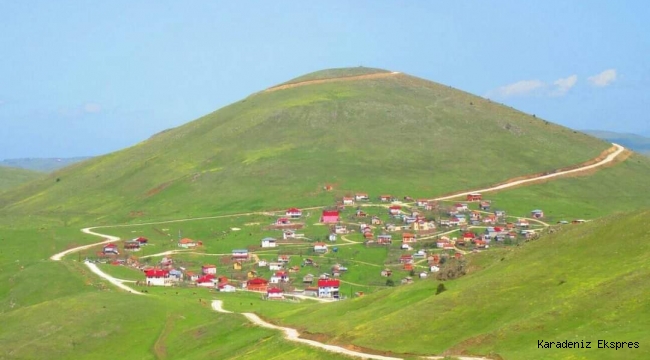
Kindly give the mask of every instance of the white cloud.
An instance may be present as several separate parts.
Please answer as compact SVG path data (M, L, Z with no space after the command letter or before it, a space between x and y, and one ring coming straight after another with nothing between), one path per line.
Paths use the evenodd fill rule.
M100 105L96 103L85 103L83 107L83 111L87 113L97 113L101 111L102 110L101 105Z
M589 77L588 80L593 86L600 87L604 87L609 85L616 80L617 76L616 69L608 69L596 75Z
M503 86L489 92L487 97L493 97L504 98L516 96L520 96L529 95L542 88L545 87L545 83L539 80L523 80L507 85Z
M575 74L565 78L561 78L553 82L553 85L555 85L555 89L551 93L551 95L556 96L562 96L566 94L573 86L575 86L578 80L578 76Z

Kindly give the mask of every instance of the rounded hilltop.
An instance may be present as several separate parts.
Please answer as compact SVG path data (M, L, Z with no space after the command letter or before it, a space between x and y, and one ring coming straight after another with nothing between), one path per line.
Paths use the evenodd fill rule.
M342 78L355 76L388 73L392 72L390 71L382 69L359 66L359 67L336 68L320 70L297 77L279 85L285 85L308 81L330 79Z

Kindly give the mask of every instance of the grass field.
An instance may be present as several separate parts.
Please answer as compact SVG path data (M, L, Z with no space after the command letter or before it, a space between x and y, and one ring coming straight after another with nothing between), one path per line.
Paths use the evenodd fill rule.
M0 195L0 359L52 358L225 359L289 358L340 359L334 355L283 341L278 332L251 326L242 316L218 314L210 309L208 299L222 298L229 311L254 311L272 322L294 326L321 340L397 353L420 354L444 353L497 354L504 359L568 358L647 358L649 307L643 300L649 295L643 280L648 277L648 225L650 160L637 156L584 177L567 178L486 195L511 215L528 215L533 208L543 208L550 222L576 218L597 219L581 226L565 226L557 233L517 246L495 248L470 258L470 275L445 283L447 291L435 296L438 282L431 278L391 289L378 274L392 252L337 240L340 251L316 257L325 269L337 262L349 267L341 291L346 297L363 290L366 296L329 304L262 301L258 294L219 294L203 289L146 289L149 296L131 296L100 280L79 262L97 249L76 253L57 263L47 259L58 251L100 240L79 232L80 227L123 224L298 207L333 205L342 195L366 191L373 198L386 192L397 196L427 197L491 185L510 178L576 164L595 157L610 144L446 86L401 74L380 79L326 83L256 94L188 124L157 135L129 149L85 161ZM228 253L234 248L257 246L261 237L279 234L263 228L277 217L255 213L244 217L97 229L125 239L147 235L153 243L135 256L175 249L179 235L205 242L198 254L175 255L174 259L193 268L202 265L210 254ZM599 340L602 336L613 341L641 341L640 350L556 352L536 350L536 339ZM310 239L293 247L292 267L309 254L310 242L328 235L327 227L311 226L304 231ZM374 68L324 70L290 82L382 72ZM136 280L141 274L125 267L101 264L103 270L122 279ZM306 224L318 222L318 210L305 219ZM222 273L230 270L213 255ZM260 253L262 259L273 259L276 253ZM333 192L322 191L324 184L334 184ZM352 241L362 241L358 233L348 236ZM313 271L305 266L295 276ZM352 209L343 214L350 221Z
M2 166L0 166L0 193L39 178L44 177L44 174L28 170L17 168Z

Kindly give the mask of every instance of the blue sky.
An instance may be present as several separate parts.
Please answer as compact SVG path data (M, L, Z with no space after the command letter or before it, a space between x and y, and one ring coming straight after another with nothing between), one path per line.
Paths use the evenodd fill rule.
M650 61L650 7L644 1L435 1L253 1L239 2L195 1L0 1L0 159L20 157L62 157L103 154L135 144L161 130L183 124L262 89L312 71L328 68L364 65L408 73L493 99L571 128L615 130L650 135Z

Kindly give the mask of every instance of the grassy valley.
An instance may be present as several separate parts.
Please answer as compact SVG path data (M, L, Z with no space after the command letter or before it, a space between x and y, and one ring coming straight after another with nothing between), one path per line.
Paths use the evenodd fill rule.
M349 68L319 71L286 82L287 87L261 91L185 125L158 134L128 149L79 162L0 194L0 359L60 358L217 359L297 358L341 359L345 357L284 340L280 332L255 326L239 314L219 314L210 308L210 300L222 299L227 310L256 313L271 322L298 328L309 338L407 358L446 353L487 355L494 359L599 358L647 358L649 308L643 301L649 294L642 282L648 277L647 221L650 207L650 159L629 153L608 166L576 176L485 194L494 209L504 209L514 218L528 216L533 208L544 209L546 222L586 218L586 224L557 226L535 241L519 240L475 253L466 251L468 275L444 282L446 291L435 295L440 282L433 277L390 288L379 272L389 263L395 268L395 280L410 274L395 261L401 253L398 237L392 247L374 248L363 246L364 236L357 230L329 244L339 248L315 257L310 252L315 242L325 240L331 230L319 224L321 206L334 206L341 197L364 191L375 200L381 194L426 198L493 185L515 177L548 172L594 159L611 144L453 88L411 76L373 68ZM178 250L179 236L202 240L201 248L172 255L176 263L195 270L205 263L216 263L220 275L241 275L227 259L233 248L253 249L259 259L273 261L281 250L291 254L296 279L326 271L335 263L344 263L351 270L342 276L345 301L323 304L312 301L267 301L256 293L240 292L229 294L187 286L168 288L141 286L142 272L123 266L98 264L101 270L125 281L145 296L127 294L89 271L81 260L95 257L101 246L71 254L56 262L48 259L56 252L102 240L78 231L85 226L105 226L97 231L127 239L145 235L152 242L131 258L150 265L158 265L165 251ZM281 237L281 233L268 227L289 207L302 207L305 239L293 240L280 250L259 249L261 237ZM600 340L641 342L640 350L537 350L537 340ZM389 223L387 204L374 204L361 209ZM354 206L341 212L344 225L357 229L359 225ZM313 256L323 269L303 266L305 258ZM163 223L170 219L206 218L183 222ZM258 275L269 277L272 271L264 268Z
M36 179L43 177L44 175L40 173L33 171L17 168L8 167L4 166L0 166L0 192L3 192Z

